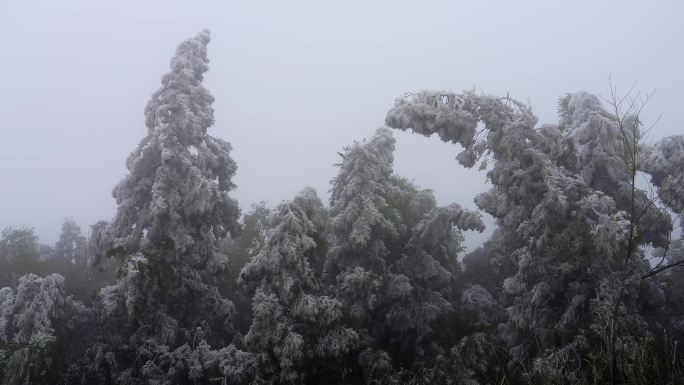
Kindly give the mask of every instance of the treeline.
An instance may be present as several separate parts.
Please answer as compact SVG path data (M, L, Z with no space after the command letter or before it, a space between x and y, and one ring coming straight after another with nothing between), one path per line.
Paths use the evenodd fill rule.
M327 205L312 188L304 188L298 195L274 208L256 204L244 217L229 193L237 166L230 156L231 144L207 133L213 122L212 96L201 84L208 67L208 31L180 44L161 85L144 110L147 134L125 162L130 173L113 189L118 208L114 218L92 225L87 240L72 220L66 222L56 247L39 246L31 230L5 230L0 245L1 281L0 300L0 384L683 384L684 290L679 264L684 258L681 230L684 220L684 136L669 137L652 144L646 143L639 114L645 102L632 92L620 97L615 91L605 107L597 98L582 91L559 100L559 124L538 126L530 107L512 99L474 93L421 92L397 99L385 122L370 138L343 148ZM494 217L498 228L483 246L463 256L463 231L483 231L481 214L455 204L439 207L432 193L393 173L394 128L437 137L464 149L456 158L463 166L484 169L491 188L474 199L478 208ZM651 180L643 190L642 176Z
M11 287L16 288L20 277L29 274L43 276L53 273L58 273L65 278L64 289L66 293L85 303L90 303L95 300L100 289L104 286L115 283L115 274L116 268L115 261L108 261L96 267L89 267L87 260L88 250L87 237L81 234L81 229L72 218L66 218L62 226L60 236L54 246L46 245L40 243L32 228L5 228L0 236L0 287Z

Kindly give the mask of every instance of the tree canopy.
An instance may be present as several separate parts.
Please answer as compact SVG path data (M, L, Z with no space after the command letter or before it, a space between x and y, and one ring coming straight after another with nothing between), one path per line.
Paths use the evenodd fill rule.
M180 43L159 88L146 106L143 138L125 162L128 172L112 191L117 207L112 220L95 222L85 236L75 221L67 217L55 247L41 244L31 228L4 229L0 242L0 385L29 384L367 384L684 384L684 287L680 268L684 263L684 136L671 136L647 144L640 114L646 103L630 94L604 101L582 90L559 98L559 123L539 126L530 106L513 99L474 92L423 91L398 98L386 116L385 125L364 139L343 147L327 205L311 187L272 208L262 202L242 217L237 201L230 196L237 168L228 142L208 134L214 122L211 93L202 84L208 68L209 30ZM478 165L489 189L474 197L475 210L456 202L440 206L432 193L394 171L395 140L392 129L416 132L460 147L456 160L467 169ZM495 218L493 236L473 251L462 247L466 231L484 231L483 212Z

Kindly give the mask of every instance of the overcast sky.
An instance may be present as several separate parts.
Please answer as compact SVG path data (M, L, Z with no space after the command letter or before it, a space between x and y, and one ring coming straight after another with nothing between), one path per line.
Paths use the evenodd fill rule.
M506 94L531 103L541 123L555 123L557 97L581 89L606 95L609 72L623 90L635 83L644 92L657 91L644 116L647 123L663 113L655 137L684 133L679 117L684 87L683 1L646 1L302 1L56 1L0 0L0 145L0 228L32 226L43 243L56 241L64 217L71 216L85 229L97 220L111 218L116 207L110 191L126 173L125 159L146 133L143 111L149 97L158 87L178 43L209 27L212 33L209 54L211 62L205 84L215 97L215 125L209 132L232 143L238 168L233 195L245 210L254 202L265 201L272 205L290 198L304 186L313 186L326 201L341 147L373 134L397 96L424 89L459 90L476 88L488 93ZM434 190L440 204L456 202L473 208L472 197L486 189L483 172L462 169L454 159L459 148L415 135L397 132L396 172Z

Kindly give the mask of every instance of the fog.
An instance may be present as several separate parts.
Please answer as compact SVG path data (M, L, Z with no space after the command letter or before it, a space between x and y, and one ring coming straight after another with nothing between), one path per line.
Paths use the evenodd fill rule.
M54 243L65 217L71 216L85 229L97 220L111 218L116 208L110 191L127 172L124 160L146 133L143 109L160 82L178 42L208 28L212 33L209 54L211 62L205 85L217 99L214 104L216 123L209 133L231 142L238 167L233 195L245 212L254 202L267 201L271 206L291 197L304 186L313 186L326 201L342 147L372 135L397 96L425 89L452 90L475 89L528 101L542 124L557 122L556 102L564 93L582 90L607 95L609 73L620 90L635 86L645 92L657 91L643 114L647 124L663 114L652 135L657 138L682 132L678 116L684 80L681 39L684 34L682 2L590 1L443 2L375 1L318 2L211 2L145 1L92 2L84 1L5 1L0 4L0 44L3 48L0 83L0 182L0 227L34 227L42 242ZM424 188L433 188L439 204L457 202L473 209L472 197L485 190L485 173L463 169L454 159L460 147L398 131L394 170ZM467 245L475 246L483 238L470 237Z
M0 70L0 385L36 384L273 384L437 384L683 384L684 375L684 135L677 120L684 80L681 50L683 4L672 2L410 2L406 1L334 2L85 1L39 2L26 0L0 3Z

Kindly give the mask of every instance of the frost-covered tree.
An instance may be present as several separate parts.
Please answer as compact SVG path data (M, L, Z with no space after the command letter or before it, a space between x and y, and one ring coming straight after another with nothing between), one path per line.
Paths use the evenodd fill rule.
M399 349L393 356L403 359L405 364L413 364L417 360L426 360L443 353L439 335L448 334L448 330L434 330L435 327L444 327L445 323L435 324L437 320L456 310L460 302L461 270L457 255L463 250L461 244L463 237L460 230L484 230L484 225L479 214L463 209L458 203L447 206L435 208L425 214L423 219L411 229L411 236L405 247L402 257L396 264L395 270L405 276L408 280L407 292L404 297L393 302L387 316L387 327L393 331L391 339Z
M42 278L30 273L21 277L15 296L9 295L5 298L12 299L11 321L7 325L14 342L22 344L29 343L36 335L43 335L64 336L70 332L75 330L77 317L85 316L85 306L74 300L64 292L64 278L58 274L52 274Z
M673 230L665 245L655 252L662 259L649 273L647 278L676 267L684 263L684 172L684 136L671 136L663 139L645 149L642 160L642 167L651 177L651 183L657 188L657 196L662 204L664 210L669 210L678 217L678 222L673 220L673 225L678 224L679 232Z
M65 262L85 267L87 255L87 238L81 235L81 227L71 218L66 218L63 224L59 239L55 244L53 255L53 257Z
M38 238L34 233L33 229L29 228L21 228L19 229L7 228L2 231L0 239L0 286L7 286L16 287L19 278L25 274L37 272L40 268L39 249Z
M382 349L378 350L373 337L382 332L385 323L380 303L388 297L400 296L407 286L407 277L389 273L388 266L391 251L400 234L387 200L392 186L390 182L395 141L389 129L378 129L373 137L367 142L357 143L345 148L337 177L332 181L330 217L330 231L329 248L324 269L328 280L333 283L335 297L343 303L345 315L360 335L361 345L364 350L359 357L359 363L366 378L381 378L391 370L391 359ZM375 326L382 330L372 330Z
M386 268L385 258L389 255L389 244L399 236L396 226L389 217L391 213L387 200L391 188L390 179L392 172L393 153L395 141L389 129L378 129L373 137L367 143L358 143L346 148L339 165L340 170L336 178L332 181L330 218L332 236L325 271L342 282L350 274L359 278L367 273L375 275L381 274ZM355 317L360 319L368 316L367 312L373 305L370 292L359 294L370 299L355 304L353 312ZM371 287L377 285L363 279ZM355 269L362 266L361 270Z
M420 190L408 181L392 174L394 139L389 131L383 127L370 140L347 147L342 155L339 174L333 181L330 216L330 243L325 270L329 279L334 280L334 293L343 303L348 318L361 336L360 369L368 383L378 382L388 375L400 382L420 373L434 369L434 360L443 350L434 331L438 319L444 320L460 300L457 276L461 269L457 257L462 239L459 228L483 230L479 215L463 210L458 204L437 209L434 197L429 190Z
M252 304L254 315L251 327L245 337L246 348L258 355L261 379L270 384L311 384L343 381L347 369L341 364L348 363L347 357L358 342L358 336L355 331L342 326L342 304L337 300L321 294L322 289L312 267L312 261L323 259L325 249L323 233L325 223L322 204L313 189L305 189L292 201L281 204L273 213L269 221L272 226L268 231L265 243L256 256L243 268L240 276L243 281L257 285Z
M611 113L606 110L597 97L584 92L568 95L561 100L560 107L561 118L558 128L563 135L560 138L562 145L569 147L556 159L560 164L580 175L587 185L610 196L615 202L617 208L635 217L629 220L637 227L635 237L640 242L662 245L661 235L669 231L670 224L668 218L664 217L653 203L647 193L636 186L637 173L643 169L641 160L646 149L642 142L640 130L641 122L636 112L617 110Z
M645 149L641 165L644 171L648 173L651 177L651 182L658 188L658 195L671 211L681 214L684 210L684 173L681 172L684 167L684 136L680 135L663 138Z
M57 273L41 278L33 274L27 274L21 278L15 294L10 288L0 289L0 380L2 384L52 384L59 381L63 370L67 367L68 360L67 342L72 340L77 332L82 338L85 334L82 329L88 318L89 311L81 303L64 294L64 278Z
M647 267L637 246L649 243L658 246L670 228L657 211L650 208L646 195L634 189L631 177L636 171L625 166L639 161L629 150L629 144L636 142L638 119L620 119L605 112L595 98L580 92L563 101L561 126L544 126L535 129L536 119L528 107L509 98L498 98L467 92L463 94L424 92L397 100L386 121L390 127L412 130L425 135L437 134L442 140L460 144L465 148L456 158L466 167L471 167L483 156L496 161L487 175L492 184L492 190L477 197L477 206L495 217L504 237L513 246L509 258L514 270L502 283L502 299L506 306L507 320L500 328L501 338L508 346L513 365L521 364L539 378L576 382L587 372L587 347L603 343L606 319L615 322L619 311L622 332L644 332L639 301L643 292L638 275ZM627 336L623 346L634 345ZM623 351L621 356L628 360L629 352ZM602 379L605 373L593 373Z
M113 370L120 383L134 383L136 378L162 382L169 381L176 383L197 379L191 368L184 364L183 355L194 349L199 341L206 340L215 345L226 346L232 337L233 304L221 295L210 277L228 267L228 257L219 250L219 241L236 228L239 211L237 203L227 194L234 186L231 180L237 166L230 156L231 144L208 134L207 129L214 124L212 103L215 99L201 83L208 68L207 45L210 40L209 31L203 32L181 43L170 63L171 71L162 77L162 87L154 93L145 110L147 134L127 160L128 175L112 191L118 206L114 219L108 224L99 223L93 230L92 245L96 260L106 255L115 255L122 261L119 283L102 290L102 316L106 318L115 336L111 343L117 350L118 367Z
M662 205L661 209L674 213L673 230L665 245L654 250L653 257L657 258L650 271L641 278L645 280L664 283L664 290L667 303L665 313L671 313L668 317L658 317L660 322L651 322L651 326L659 332L666 331L662 337L664 341L669 336L676 336L673 343L681 344L681 337L684 330L684 319L680 316L684 311L684 276L680 268L684 263L684 171L684 135L663 138L645 149L642 161L642 167L651 177L651 182L656 188L656 192ZM668 357L668 361L673 362L673 377L679 373L675 369L678 363Z
M6 366L6 361L10 353L8 350L8 345L12 340L12 319L15 295L13 290L9 287L0 288L0 383L4 382L3 380L7 371Z
M505 278L513 274L515 267L511 262L509 257L512 252L521 246L521 241L515 237L512 237L507 233L498 228L492 232L492 236L479 247L465 255L463 259L464 274L463 278L468 284L481 286L491 294L494 299L499 299L502 294L502 289L501 284Z
M62 232L54 247L42 246L50 251L48 255L45 250L40 252L43 257L40 264L40 269L34 273L39 274L58 273L65 278L64 289L68 295L72 295L76 299L85 303L90 303L96 300L100 289L115 282L116 260L105 260L93 269L88 267L88 239L80 234L80 227L69 217L62 226Z
M229 273L222 275L218 284L220 291L234 303L236 310L236 316L234 320L235 329L240 333L245 334L252 323L251 299L252 295L245 285L240 284L239 279L240 271L250 260L256 256L265 243L266 238L269 227L270 208L264 202L252 205L251 210L244 215L238 235L224 239L221 243L221 249L225 254L230 256L230 266Z
M230 156L231 144L207 134L208 127L214 124L212 103L214 99L202 84L204 73L208 70L207 45L210 39L208 30L194 37L180 44L171 62L171 72L163 76L161 88L153 94L145 110L147 135L127 160L128 176L112 191L118 205L116 217L109 225L114 247L127 254L142 252L159 254L171 250L183 256L184 263L194 268L219 269L227 264L227 258L218 252L216 242L235 228L239 212L236 201L227 194L234 186L231 180L237 166Z
M241 270L250 260L254 258L261 248L264 246L268 229L270 228L269 221L271 211L264 202L252 206L251 210L245 214L241 224L239 235L233 239L230 239L228 243L225 247L226 251L231 257L231 273L237 278Z

